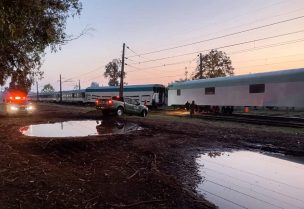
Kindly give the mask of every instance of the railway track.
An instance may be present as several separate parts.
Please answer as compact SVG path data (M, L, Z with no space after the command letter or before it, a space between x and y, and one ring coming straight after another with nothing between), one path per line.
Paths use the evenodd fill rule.
M200 115L195 115L196 118L200 118L208 120L221 121L226 121L242 123L254 124L272 126L286 127L299 128L304 128L304 119L302 118L281 117L273 116L250 115L236 114L228 115L216 114L218 115L212 114L202 114Z

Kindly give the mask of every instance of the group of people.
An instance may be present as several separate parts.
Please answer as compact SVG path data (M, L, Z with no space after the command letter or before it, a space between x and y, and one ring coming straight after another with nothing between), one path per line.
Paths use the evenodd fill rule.
M190 116L191 118L194 114L194 113L196 106L194 99L191 104L187 101L185 104L185 107L188 112L190 109Z

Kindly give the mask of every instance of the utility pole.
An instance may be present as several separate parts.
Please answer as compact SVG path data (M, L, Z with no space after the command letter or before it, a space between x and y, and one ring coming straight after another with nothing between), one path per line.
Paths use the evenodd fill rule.
M200 53L199 56L200 60L199 71L199 79L203 79L203 75L202 62L202 53Z
M36 97L36 101L40 100L39 99L39 95L38 86L38 81L36 81L36 93L37 93Z
M61 73L60 75L60 81L59 79L60 83L60 104L62 101L62 86Z
M123 78L124 73L125 57L125 43L123 43L122 59L121 73L120 84L119 97L123 97L123 85L124 87Z
M80 79L78 82L79 91L81 88L80 83Z

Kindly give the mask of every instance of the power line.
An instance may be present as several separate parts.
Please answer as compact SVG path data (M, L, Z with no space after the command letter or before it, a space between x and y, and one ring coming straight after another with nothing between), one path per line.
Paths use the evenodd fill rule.
M137 70L132 70L127 72L132 72L140 70L149 70L157 68L169 66L173 65L177 65L179 64L192 62L194 60L187 60L185 61L178 62L172 63L168 63L156 66L149 67L145 68L139 68L129 64L126 65L129 66L136 69Z
M264 66L271 65L280 64L293 62L304 61L304 59L300 60L296 60L290 61L280 62L274 63L264 64L258 65L246 66L246 68L246 69L251 67ZM163 78L168 77L172 77L183 76L183 74L177 74L173 75L163 76L159 77L161 76L153 77L149 77L149 79ZM185 70L183 69L174 69L174 71ZM245 68L245 67L241 67L243 68L236 68L239 69ZM168 72L168 70L165 71Z
M304 8L300 8L300 9L293 10L291 11L278 14L262 18L256 19L255 20L250 22L237 25L225 28L220 27L222 28L221 29L211 33L205 35L210 35L217 34L223 31L226 31L230 29L236 28L240 28L242 26L250 25L254 23L262 21L266 19L266 20L270 18L282 16L295 12L303 10Z
M212 33L206 34L209 35L216 34L222 31L225 31L229 29L235 28L239 28L240 26L244 26L249 25L253 23L255 23L266 19L266 20L270 18L275 17L284 16L284 15L292 13L303 10L304 8L304 7L299 9L298 9L282 13L266 17L267 18L262 18L256 19L253 21L249 23L241 24L235 26L222 29ZM143 58L147 60L147 58L142 57L137 53L135 51L135 55L139 57L139 58ZM126 58L134 62L138 62L129 58ZM234 20L232 19L231 19L229 20ZM283 0L282 2L284 2Z
M256 50L260 50L262 49L275 47L284 45L289 44L296 43L304 41L304 39L297 39L290 41L286 42L282 42L275 44L262 46L262 47L244 50L233 52L227 54L235 54L253 51ZM155 66L147 68L139 68L132 65L128 64L129 67L136 69L137 70L132 70L127 72L132 72L149 70L154 69L160 67L166 67L166 66L178 64L179 62L175 63L168 63L164 65ZM302 54L292 54L294 55L283 56L269 57L261 59L245 60L248 61L252 61L268 59L286 57L288 57L300 55ZM189 68L190 68L190 64L198 57L196 57L190 61L188 67ZM271 63L269 64L260 65L258 66L262 66L274 64L281 64L279 63ZM254 65L256 66L246 66L249 67L254 67L259 65ZM283 63L289 62L291 61L286 61L284 62L280 62ZM173 71L171 70L167 70L164 72ZM180 64L182 63L186 63L187 61L183 62L180 62ZM299 61L298 59L297 61ZM161 70L163 70L162 68ZM176 70L175 68L174 70Z
M134 54L138 56L138 54L128 46L126 46L127 49L134 53Z
M226 165L221 163L214 162L209 160L205 160L206 162L214 164L220 166L224 167L229 168L236 171L248 174L249 175L257 177L263 179L268 180L272 182L277 183L288 186L289 187L300 190L301 190L302 192L303 188L297 186L291 185L285 182L273 179L272 178L263 176L259 174L256 174L256 173L245 170L240 169L235 167Z
M149 79L147 80L155 79L164 78L175 77L179 77L184 76L184 73L178 73L180 74L170 75L161 76L151 77L149 75ZM179 71L183 69L175 69L175 71ZM167 70L166 72L168 72Z
M294 54L279 56L269 57L261 58L253 59L241 60L241 62L236 61L234 60L233 62L241 63L245 62L256 61L263 60L267 60L279 58L290 57L295 57L301 55L303 56L304 54L302 53L297 53L299 54Z
M258 50L269 48L280 46L284 46L285 45L297 43L302 42L304 41L303 37L302 39L296 39L289 41L285 42L281 42L273 44L266 45L259 47L257 47L249 49L245 49L237 51L232 52L228 52L228 54L235 54L249 52L253 51Z
M155 79L159 80L161 78L166 78L181 77L185 75L183 74L176 74L176 75L162 76L153 77L149 77L148 81L149 80Z
M205 180L205 181L210 183L221 187L243 195L253 199L264 203L278 208L284 209L284 208L278 205L271 203L267 201L253 196L244 192L234 189L219 183L209 180Z
M300 16L284 20L268 24L252 28L236 32L212 38L199 41L186 44L180 45L173 47L162 49L144 53L138 54L135 56L140 56L145 55L157 53L161 52L175 49L179 48L193 45L201 43L210 41L227 37L232 36L239 34L245 33L251 31L260 29L276 25L292 21L304 18L304 15ZM136 57L134 56L129 56L132 57Z
M215 194L203 189L199 189L202 191L209 194L219 198L226 201L238 206L245 209L249 209L248 208L244 206L230 200L222 197L216 194Z
M136 61L127 57L124 58L133 62L137 62Z
M226 173L218 171L218 170L205 167L203 168L207 170L208 170L217 174L224 176L225 178L229 177L231 180L231 178L243 183L249 184L250 186L253 185L252 182L248 181L249 180L244 180L233 175L230 175ZM269 188L262 185L258 182L257 185L264 190L272 192L282 196L285 197L298 201L304 203L304 201L300 199L290 195L287 194L289 193L283 193Z
M225 185L229 184L229 187L236 188L236 187L241 189L241 191L247 190L249 189L251 193L252 192L259 195L263 196L265 198L269 198L273 200L275 200L275 202L280 202L285 204L289 206L289 208L295 208L304 209L292 204L292 203L285 201L281 198L279 199L274 196L270 196L272 195L267 193L269 192L264 193L263 191L265 191L263 188L262 191L258 191L256 189L252 188L252 186L256 187L258 190L260 189L259 186L258 186L254 184L250 184L250 186L249 188L246 186L237 184L230 180L230 178L220 178L217 176L210 175L208 172L204 172L203 170L203 174L207 182L209 178L210 179L213 181L217 182L221 182L221 183L225 182L224 186Z
M103 66L100 66L96 68L93 69L93 70L83 73L79 74L76 76L75 76L65 79L65 81L70 79L79 78L79 76L81 76L92 73L93 72L100 70L100 68L101 68L105 65L101 65Z
M252 43L265 40L276 38L284 36L292 35L293 34L300 33L304 32L304 30L300 30L298 31L292 32L278 35L272 36L267 37L253 40L249 41L241 42L233 44L218 47L214 47L206 50L200 51L198 51L187 53L176 55L170 56L154 59L149 60L137 63L130 63L133 64L140 64L149 62L153 62L155 61L169 59L179 57L187 55L190 55L199 53L209 51L213 49L220 49L227 48L235 46L243 45L245 44Z
M94 76L89 78L82 81L82 82L95 81L96 81L97 78L102 78L102 75L96 75Z
M248 66L245 68L260 66L274 65L277 64L287 63L291 62L304 61L304 59L300 60L295 60L291 61L279 62L266 64L258 65ZM149 80L154 79L164 78L169 77L173 77L184 76L184 74L176 74L174 75L161 76L153 77L149 77ZM185 70L183 69L175 69L173 70L167 70L164 72L172 71L176 71ZM139 70L141 70L140 68L134 67L135 68ZM241 68L236 68L239 69Z
M248 69L246 68L257 67L271 65L276 65L278 64L289 63L303 61L304 61L304 59L299 59L301 60L294 60L281 62L277 62L264 64L256 65L246 66L242 66L237 69L243 69L245 68Z
M137 56L130 56L133 57L137 57L138 55L138 57L143 59L148 60L148 59L144 57L141 55L140 55L133 50L128 46L127 45L127 49L131 51L132 53L136 55ZM129 59L129 57L126 57L126 59Z

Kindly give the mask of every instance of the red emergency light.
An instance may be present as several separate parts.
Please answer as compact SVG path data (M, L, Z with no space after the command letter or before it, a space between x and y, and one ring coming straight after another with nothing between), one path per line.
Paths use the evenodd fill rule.
M27 100L26 92L25 94L23 91L17 90L7 90L9 91L5 92L5 95L6 101L14 102L14 101L18 102L18 101L22 102L26 100Z
M24 100L27 98L24 96L10 96L9 99L13 101L14 100Z

